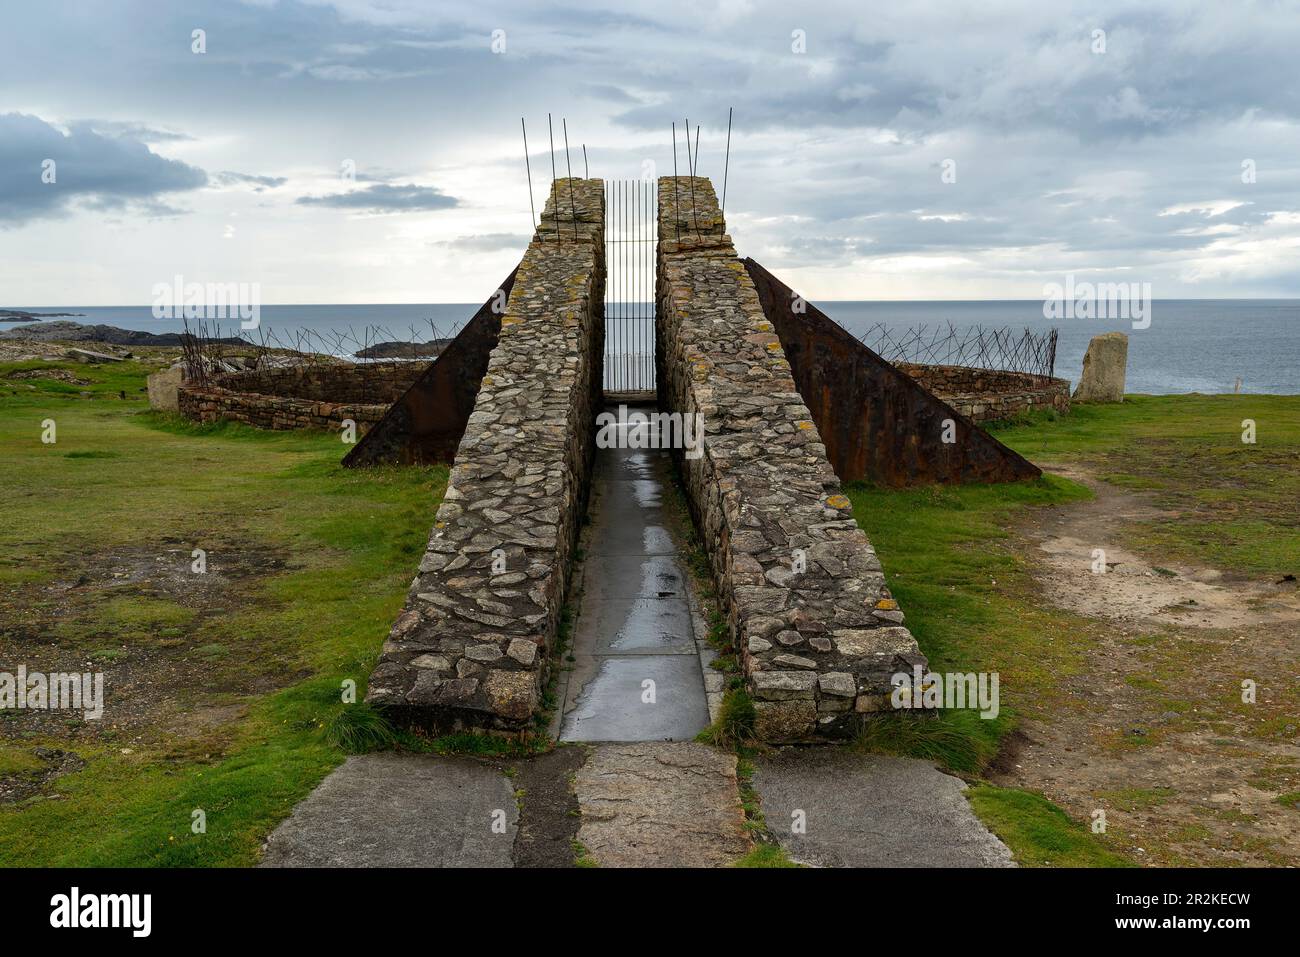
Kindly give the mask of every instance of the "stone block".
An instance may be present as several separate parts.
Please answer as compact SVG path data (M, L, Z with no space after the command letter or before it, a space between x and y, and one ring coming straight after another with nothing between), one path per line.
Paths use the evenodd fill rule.
M1110 332L1093 337L1084 358L1081 377L1073 396L1076 401L1099 402L1121 402L1124 394L1128 344L1128 335L1118 332Z

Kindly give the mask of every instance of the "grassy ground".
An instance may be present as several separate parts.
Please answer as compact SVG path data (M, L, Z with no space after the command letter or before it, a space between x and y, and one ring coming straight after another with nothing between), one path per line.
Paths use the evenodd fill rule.
M349 751L389 745L500 754L500 742L485 739L427 742L398 739L361 706L341 703L341 684L355 680L358 700L382 638L398 610L446 480L445 469L343 471L337 436L195 426L147 412L142 394L145 365L0 364L0 483L7 501L0 533L0 669L105 670L110 711L102 723L59 714L0 712L0 864L239 865L252 863L266 834ZM849 491L915 634L936 670L999 671L1003 712L992 722L966 712L872 726L860 746L930 757L976 781L971 804L1025 864L1116 865L1128 863L1122 842L1092 834L1039 795L978 782L1006 738L1025 717L1045 717L1066 704L1062 684L1082 669L1093 622L1044 605L1009 532L1031 510L1081 500L1090 492L1063 480L899 492L858 486ZM1147 550L1250 574L1277 568L1300 553L1300 397L1133 397L1121 406L1079 407L1067 418L1047 416L998 429L1000 439L1035 460L1084 463L1116 485L1147 490L1183 517L1136 528L1136 541ZM783 856L764 844L745 864L779 866ZM198 577L189 568L194 547L205 550L210 571ZM1241 443L1242 419L1255 420L1258 443ZM1161 801L1160 793L1117 796L1116 804ZM728 739L745 725L738 698ZM193 833L195 811L204 812L206 833ZM51 419L58 442L40 441ZM51 368L61 377L31 377Z
M445 468L347 471L337 465L345 449L334 434L264 433L233 426L200 428L148 412L141 396L143 365L57 366L82 382L11 376L40 364L0 364L0 480L6 503L0 534L0 670L104 670L109 708L101 723L61 714L6 711L0 721L0 782L24 798L0 804L0 865L240 865L252 863L267 832L345 755L335 739L364 749L374 730L360 709L342 704L343 681L355 681L359 701L376 652L399 608L445 484ZM208 574L192 574L193 548L206 550ZM54 778L69 752L85 767ZM45 420L54 420L57 443L41 443ZM206 833L193 833L196 810L206 817Z
M971 712L947 712L917 721L903 714L869 726L860 743L864 748L925 756L976 779L995 757L1004 739L1025 716L1045 717L1066 704L1062 684L1084 667L1089 640L1102 624L1046 605L1037 595L1028 565L1009 541L1010 531L1029 509L1065 504L1092 494L1081 485L1050 476L1032 483L893 491L860 485L848 489L858 518L881 556L891 588L908 614L908 624L936 671L999 671L1001 678L1002 713L990 722ZM1048 414L997 428L998 438L1034 461L1085 464L1113 484L1147 490L1180 516L1133 529L1134 544L1142 550L1246 573L1269 572L1296 562L1300 541L1300 397L1215 396L1131 397L1122 405L1079 406L1066 418ZM1117 842L1090 833L1038 795L983 784L971 792L973 807L1026 864L1112 865L1126 862ZM1241 443L1244 418L1256 421L1257 444Z

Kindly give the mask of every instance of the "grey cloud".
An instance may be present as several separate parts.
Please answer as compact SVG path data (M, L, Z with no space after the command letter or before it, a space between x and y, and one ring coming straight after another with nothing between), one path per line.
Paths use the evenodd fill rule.
M288 181L286 177L247 174L231 171L223 171L212 175L212 182L219 186L248 186L255 192L260 192L269 188L273 189L283 185Z
M430 242L431 246L461 251L488 253L505 250L517 250L522 252L532 238L526 234L500 233L461 236L451 240Z
M311 195L299 197L296 204L379 213L402 212L417 212L453 208L459 205L459 201L435 188L410 184L402 185L376 184L365 188L341 193L318 196Z
M13 227L35 219L63 215L79 204L100 210L120 210L135 206L151 216L172 210L162 199L165 195L197 189L207 184L208 176L202 169L154 154L145 143L126 134L110 136L96 130L89 122L70 123L66 134L40 117L10 112L0 116L0 224ZM41 175L46 160L53 160L54 183L44 182Z

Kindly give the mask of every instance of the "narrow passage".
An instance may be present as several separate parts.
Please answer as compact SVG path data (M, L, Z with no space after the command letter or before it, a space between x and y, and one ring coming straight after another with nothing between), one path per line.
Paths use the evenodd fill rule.
M720 697L722 675L704 666L712 656L693 618L687 592L689 585L662 501L666 482L671 482L669 453L663 450L597 449L582 570L582 590L571 652L575 659L564 694L560 740L609 742L690 740L710 722L706 680L716 698Z

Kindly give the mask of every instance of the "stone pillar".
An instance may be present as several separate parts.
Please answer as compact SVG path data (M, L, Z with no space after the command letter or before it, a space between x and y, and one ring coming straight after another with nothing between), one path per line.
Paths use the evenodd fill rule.
M1092 337L1085 355L1080 381L1073 395L1074 400L1088 402L1122 402L1124 394L1128 345L1128 335L1118 332L1110 332Z
M466 729L515 732L530 728L545 687L589 485L594 446L595 403L600 394L603 355L604 199L601 180L557 180L537 231L517 271L499 333L462 438L428 546L407 599L372 674L366 700L384 708L396 722L438 732Z

